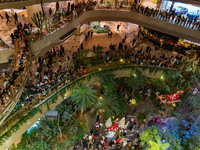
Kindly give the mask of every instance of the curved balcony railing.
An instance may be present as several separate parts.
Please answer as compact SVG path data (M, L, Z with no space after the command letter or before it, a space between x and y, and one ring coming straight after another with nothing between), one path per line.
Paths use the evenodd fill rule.
M56 23L52 25L50 25L46 27L42 31L39 31L35 33L31 34L30 39L30 41L34 42L35 41L43 38L48 35L53 33L64 26L65 25L70 23L75 19L78 17L79 17L84 13L88 11L103 10L128 11L132 11L130 7L120 8L120 9L113 7L96 7L95 10L92 6L91 9L81 9L76 11L77 14L75 15L65 16L64 19L63 19ZM150 17L155 18L159 20L173 24L176 24L183 27L188 28L195 30L200 31L200 28L198 28L200 25L196 24L198 25L194 25L194 21L192 21L191 25L187 26L183 23L180 23L181 21L178 23L175 22L176 16L173 20L171 19L165 19L163 15L162 17L162 12L159 12L155 13L151 11L150 10L145 13L140 10L139 11L135 10L134 12L136 12L142 15L144 15ZM196 28L192 28L193 24L195 27ZM172 18L172 15L169 17ZM200 20L199 23L200 24Z
M23 107L8 118L0 125L0 136L6 132L9 128L19 121L19 119L23 116L27 115L28 112L32 109L41 105L43 105L44 101L43 100L51 95L58 90L62 89L64 87L68 88L75 82L83 81L84 80L89 76L96 73L106 71L115 71L117 67L118 68L126 69L139 68L147 68L152 69L157 68L161 70L172 70L176 71L176 68L165 67L161 67L153 65L139 65L133 64L129 61L122 60L124 61L116 61L105 63L91 67L86 69L87 70L87 74L84 75L79 78L68 77L64 79L60 82L50 88L44 92L40 94L41 95L36 97L32 99L31 99L29 103L23 106Z
M34 107L42 104L43 102L43 98L41 97L46 97L50 95L56 90L60 89L71 84L67 82L66 84L65 80L64 80L59 83L55 85L48 90L41 94L42 96L34 98L31 102L26 105L12 115L5 121L1 124L0 129L0 133L1 135L14 124L18 121L20 117L26 115L29 110ZM28 54L24 72L16 79L12 88L9 88L9 98L10 100L6 108L1 107L1 114L2 116L0 122L2 122L8 115L12 109L10 108L15 106L16 102L20 96L23 90L24 85L28 74L29 72L31 60L30 62L30 54ZM138 65L130 65L130 62L126 61L122 63L117 62L98 65L87 69L89 75L90 74L101 70L112 69L112 67L117 67L130 66L135 67ZM40 34L43 36L36 36L36 34L32 34L30 37L33 41L37 40L51 33L60 28L67 23L63 24L64 21L68 23L72 22L74 18L72 17L74 16L69 16L69 17L57 23L52 26L49 26L46 30L47 32ZM16 56L13 60L10 71L10 74L15 66L17 65L16 61L17 57L17 55ZM80 11L77 15L78 17L85 12L81 9ZM73 81L78 81L85 77L80 77L82 78L76 79ZM16 51L18 55L18 44L16 47ZM147 66L150 68L154 68L156 66ZM138 67L147 67L145 66L141 66L141 65ZM165 68L168 69L175 69L173 68ZM40 35L39 32L38 35Z
M18 44L19 46L19 42L17 39L16 44L16 45L14 57L10 66L9 67L8 71L7 72L8 75L11 75L15 66L16 66L17 58L17 57L19 53ZM0 86L1 86L6 78L5 76L4 78L0 80Z
M27 52L25 56L27 58L23 59L23 63L24 61L23 68L24 68L23 70L13 82L12 84L8 83L8 88L5 88L4 85L5 79L9 81L12 80L12 74L14 70L17 71L18 71L19 67L19 62L21 50L19 50L19 40L17 40L16 43L16 50L14 58L10 67L7 73L8 73L8 77L6 77L0 81L0 86L7 91L6 92L4 95L1 96L6 97L6 100L2 100L4 101L4 104L0 104L0 113L1 119L0 117L0 122L3 122L15 106L21 95L23 91L27 77L28 73L29 75L30 63L31 65L30 56L30 52Z

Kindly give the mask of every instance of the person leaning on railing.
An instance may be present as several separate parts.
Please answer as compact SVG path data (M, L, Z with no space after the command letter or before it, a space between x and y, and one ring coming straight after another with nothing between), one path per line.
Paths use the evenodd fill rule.
M198 17L192 18L194 19L189 19L182 14L176 14L174 10L170 11L170 12L167 10L162 11L162 10L150 8L148 7L144 7L143 5L139 4L133 3L131 9L131 11L143 14L143 15L150 16L154 17L160 20L167 21L172 23L176 23L178 25L194 29L199 30L200 30L200 21L197 21Z
M7 75L5 79L4 78L3 86L1 90L1 97L3 97L1 103L1 105L4 105L6 100L8 99L10 101L8 98L10 96L12 96L10 95L14 93L10 93L10 90L14 89L16 85L15 84L16 79L18 78L20 74L24 71L24 63L21 63L24 61L20 61L19 64L19 68L14 70L10 76ZM24 51L21 56L21 60L22 58L25 60L25 56L24 59L23 56L28 54L26 52L24 55Z

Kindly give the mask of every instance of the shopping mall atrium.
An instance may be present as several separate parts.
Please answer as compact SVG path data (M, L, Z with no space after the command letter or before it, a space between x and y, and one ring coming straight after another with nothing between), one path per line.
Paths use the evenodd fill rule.
M0 0L0 150L144 150L200 150L200 13L200 0L69 0Z

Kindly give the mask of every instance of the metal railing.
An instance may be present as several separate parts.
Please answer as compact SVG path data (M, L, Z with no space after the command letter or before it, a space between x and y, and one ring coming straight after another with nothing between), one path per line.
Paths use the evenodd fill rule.
M12 110L9 109L14 106L17 102L20 97L21 93L23 92L23 88L24 88L27 77L29 73L31 61L30 53L29 50L24 61L25 63L25 65L23 65L24 69L18 76L14 81L14 83L10 85L10 86L7 90L6 96L8 100L4 105L1 105L0 103L0 111L1 117L0 122L2 122ZM19 54L20 50L19 49L19 40L17 40L16 45L16 53L12 62L12 64L9 70L10 77L12 75L12 71L16 68L18 67L17 59L20 59L18 58L17 58ZM2 80L4 80L3 78ZM1 84L3 84L2 82Z
M69 16L65 16L64 19L63 19L56 23L45 28L41 31L39 31L35 33L31 34L30 39L30 41L34 42L35 41L41 39L50 34L56 31L61 28L65 25L70 23L75 19L80 16L84 13L88 11L102 10L106 10L129 11L131 12L131 8L129 7L118 8L114 7L97 7L94 9L83 9L76 11L77 13L77 15L73 16L72 14ZM151 14L147 14L141 13L139 10L138 14L139 12L142 15L149 16L147 17L152 17L159 20L167 22L172 24L176 24L176 23L170 20L165 20L161 18L164 18L160 16L162 16L162 13L158 13L155 15ZM180 25L183 27L188 28L190 27ZM200 30L194 29L195 30L199 31ZM136 12L136 11L137 10L133 11Z
M55 92L65 87L70 86L73 82L74 81L81 80L85 80L87 76L88 76L93 73L98 72L100 72L106 70L114 70L121 67L125 69L125 67L130 68L136 67L140 68L144 67L153 68L167 69L172 70L177 70L174 68L164 67L160 67L152 65L140 65L132 64L130 63L132 62L123 60L123 62L119 61L114 61L109 63L105 63L91 67L86 69L87 70L87 74L84 75L79 78L77 78L73 79L72 77L68 78L68 77L64 79L44 92L37 96L33 99L27 104L25 105L20 109L4 121L0 126L0 136L4 133L21 118L21 117L26 115L29 110L37 106L42 105L42 102L43 104L45 98L50 96L54 95ZM69 80L72 82L67 82Z

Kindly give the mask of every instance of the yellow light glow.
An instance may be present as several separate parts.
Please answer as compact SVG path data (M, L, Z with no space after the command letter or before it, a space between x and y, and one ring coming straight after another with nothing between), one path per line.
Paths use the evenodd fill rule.
M135 105L136 104L136 100L135 99L131 99L131 105Z
M103 69L101 68L97 69L100 71Z
M176 107L176 104L174 103L171 104L173 105L171 106Z
M160 78L161 79L163 80L164 78L163 74Z
M120 62L123 62L125 60L121 59L120 58Z

